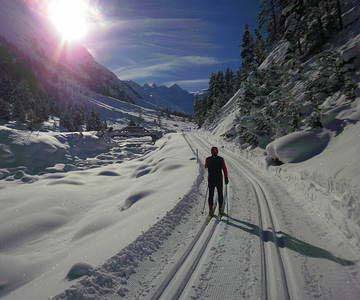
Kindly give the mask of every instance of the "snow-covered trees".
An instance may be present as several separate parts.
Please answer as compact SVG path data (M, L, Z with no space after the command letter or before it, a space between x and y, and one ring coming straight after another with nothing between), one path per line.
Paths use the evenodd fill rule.
M236 126L229 131L229 136L233 137L236 131L238 139L242 144L266 146L269 141L297 130L322 127L331 117L326 109L331 110L336 105L336 99L340 99L344 103L349 103L355 99L358 94L358 88L356 83L358 63L356 59L349 59L340 51L324 50L324 46L329 42L344 28L351 23L351 18L345 17L353 7L348 1L338 0L262 0L259 21L259 29L255 29L254 36L249 26L245 26L241 47L242 66L237 70L233 85L234 90L243 89L237 100L238 106L238 116ZM226 94L216 92L218 78L215 72L210 79L209 94L205 100L197 99L195 108L198 124L210 124L213 120L214 113L231 97ZM348 13L343 15L343 8L347 9ZM230 77L227 70L225 78ZM266 58L271 50L270 58ZM350 57L357 56L351 53ZM266 42L263 37L267 37Z
M106 127L105 123L102 122L100 116L98 112L94 110L92 110L88 115L86 119L86 130L89 131L101 131L105 129Z
M1 98L0 99L0 120L9 121L11 118L11 107L9 102L5 101Z
M255 56L254 47L255 49L254 39L249 27L249 25L245 25L241 47L242 69L242 73L245 78L254 68L255 66Z
M14 120L24 123L28 123L30 127L40 123L48 119L50 107L50 102L47 96L38 83L30 67L21 60L16 58L6 47L0 44L0 105L2 109L0 109L0 119L8 121L9 120Z
M26 124L29 129L32 130L39 125L48 119L50 115L57 116L60 118L60 126L70 131L82 131L85 124L88 130L103 130L106 126L101 120L99 114L94 110L89 113L86 112L90 109L78 104L71 103L65 98L60 101L55 102L43 89L34 75L29 62L25 62L18 58L16 54L0 43L0 121L16 121Z
M200 126L208 118L213 118L226 103L234 94L237 89L237 84L238 80L233 71L228 68L225 73L221 71L211 74L209 81L209 89L205 95L199 95L195 97L194 107L195 115L195 120Z
M267 52L266 51L266 47L265 42L261 33L257 28L255 31L256 41L255 39L254 54L254 59L256 66L258 66L265 60Z
M277 27L278 29L276 38L269 38L270 46L282 38L288 41L293 45L292 49L302 56L303 55L307 56L320 51L323 46L335 32L343 29L342 10L342 0L311 0L277 1L273 0L271 1L265 1L267 7L272 6L268 3L272 3L277 7L281 14L276 18L280 20ZM274 14L272 10L268 10L263 9L259 23L263 25L262 18L266 20L273 19ZM273 36L271 28L269 30L269 37Z
M279 40L282 31L281 24L282 20L281 19L281 13L284 6L286 2L290 2L292 1L276 0L261 0L261 7L259 15L259 22L260 30L268 32L268 44L272 44Z

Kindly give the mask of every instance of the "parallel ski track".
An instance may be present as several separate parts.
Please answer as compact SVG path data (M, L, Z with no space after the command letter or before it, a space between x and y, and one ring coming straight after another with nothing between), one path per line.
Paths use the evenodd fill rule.
M261 230L260 244L261 256L261 269L262 295L262 299L271 299L270 292L270 287L268 277L268 255L265 249L265 245L263 233L264 231L264 216L263 209L269 215L270 223L273 236L275 239L274 243L277 259L281 273L281 284L283 291L283 297L280 299L291 299L289 290L288 281L286 275L285 266L276 237L276 232L273 213L272 212L266 192L259 180L244 167L239 161L238 157L234 158L234 154L224 148L223 150L227 155L227 159L231 160L233 164L237 166L249 181L255 194L258 210L258 223ZM206 149L210 148L202 139L197 136L191 135Z
M205 229L209 223L206 218L200 229L189 245L185 252L173 267L150 299L155 300L160 299L168 287L171 282L184 264L190 255L193 251L196 244L204 233ZM179 299L196 268L203 255L206 250L211 239L219 222L220 221L216 220L212 223L212 226L207 235L204 242L192 263L190 269L186 273L184 277L178 287L173 298L174 299ZM197 155L196 151L194 150L184 133L183 135L184 139L194 154ZM203 167L203 163L198 160L198 161Z

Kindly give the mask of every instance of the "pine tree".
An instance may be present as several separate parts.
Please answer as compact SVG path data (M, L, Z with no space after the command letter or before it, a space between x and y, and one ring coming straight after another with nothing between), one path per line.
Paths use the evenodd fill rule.
M338 16L339 29L342 30L344 28L342 16L342 8L340 0L335 0L336 6L337 18Z
M85 112L84 108L80 106L77 106L72 109L72 116L73 124L75 131L82 131L82 127L85 123Z
M222 71L220 71L216 74L215 87L215 97L218 98L222 97L224 95L226 87L225 79L224 74Z
M225 95L228 99L232 97L234 93L235 89L235 77L233 71L229 68L228 67L225 73Z
M6 101L4 101L1 97L0 100L0 120L9 121L11 118L11 109L10 104Z
M242 70L240 69L238 69L236 73L235 80L235 90L239 90L240 89L243 76Z
M255 57L254 52L254 42L252 34L249 28L249 25L246 24L245 27L242 42L241 49L242 49L241 53L242 63L242 70L244 75L246 76L253 70L254 66Z
M306 20L304 19L306 15L306 8L304 4L303 0L294 0L294 2L286 6L285 12L286 12L283 16L286 20L286 27L284 27L284 33L283 38L290 42L292 52L294 53L298 52L301 56L304 52L302 44L302 40L306 31Z
M212 73L210 76L209 85L209 95L206 100L206 111L209 111L213 105L215 101L216 97L217 89L217 75L216 73Z
M74 131L75 131L74 128L73 121L70 113L68 109L67 109L63 111L63 112L60 116L60 127L62 127L66 129L71 132Z
M258 67L265 59L266 57L266 51L265 42L261 33L257 28L255 31L256 40L255 43L254 55L255 57L255 62Z
M27 118L27 111L33 109L35 101L34 100L29 86L27 82L25 81L20 81L17 85L14 91L13 91L10 99L13 107L12 116L15 120L23 123L26 122Z
M264 30L268 32L268 41L269 45L273 44L280 39L281 35L281 30L280 26L281 20L281 14L283 7L285 1L279 0L261 0L261 5L259 17L259 24L260 30Z
M94 110L92 110L88 117L86 121L86 127L87 131L101 131L103 128L103 124L100 118L100 116L98 112Z

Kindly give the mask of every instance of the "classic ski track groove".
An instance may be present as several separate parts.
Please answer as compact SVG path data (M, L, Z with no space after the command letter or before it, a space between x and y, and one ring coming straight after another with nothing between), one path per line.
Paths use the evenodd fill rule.
M267 252L265 249L265 244L263 234L263 229L264 218L262 208L266 210L266 211L269 216L272 233L274 238L276 238L276 233L273 213L269 203L269 201L264 188L257 178L247 170L247 168L240 163L237 159L233 158L233 154L229 151L225 149L222 150L227 154L227 156L241 171L247 178L251 184L255 195L258 208L259 220L259 227L262 231L262 235L260 239L261 257L262 259L261 264L262 276L261 280L263 289L262 294L263 299L271 299L270 291L270 287L268 281L268 257ZM289 289L286 273L284 261L283 261L279 246L276 239L274 243L278 263L280 268L281 274L282 289L284 294L282 299L291 299ZM200 137L192 135L194 138L205 147L207 148L209 147ZM261 202L260 198L264 199Z
M174 266L169 273L165 278L150 299L155 300L160 299L168 287L170 283L174 278L189 257L200 238L204 233L205 229L209 223L206 218L200 229L184 253ZM213 222L212 227L207 236L200 250L197 254L194 260L191 264L191 268L187 271L179 286L178 285L177 290L173 299L179 299L197 266L207 248L210 241L212 237L219 222L218 220ZM192 152L196 155L197 154L184 134L183 135L185 140ZM203 165L199 159L198 161L199 164Z

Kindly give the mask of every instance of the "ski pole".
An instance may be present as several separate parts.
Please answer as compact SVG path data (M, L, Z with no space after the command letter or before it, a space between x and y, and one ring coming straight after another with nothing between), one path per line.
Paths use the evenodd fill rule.
M204 213L206 202L207 197L208 193L209 187L207 187L206 194L204 199L204 203L202 211L202 214L204 214Z
M229 206L228 191L228 185L226 185L226 202L227 206L226 204L227 208L227 215L229 218Z

